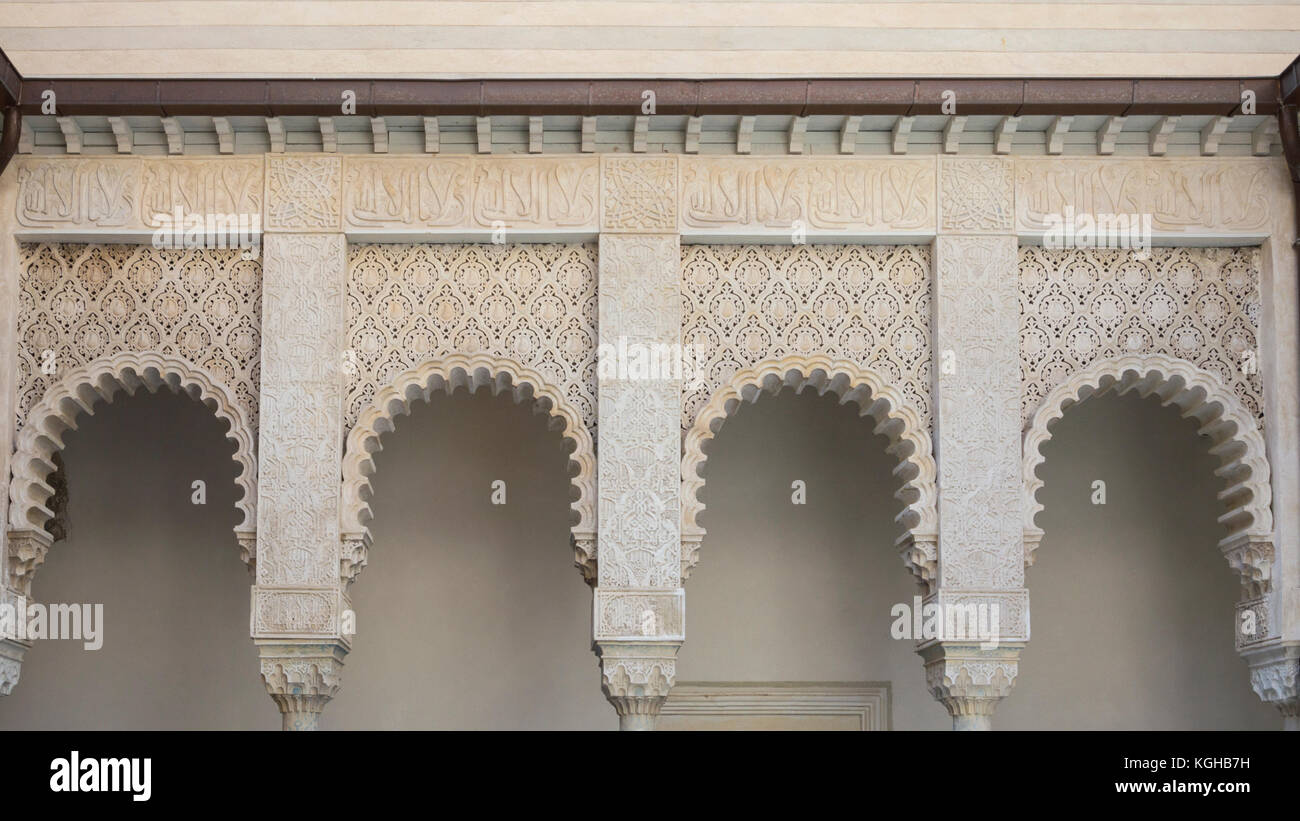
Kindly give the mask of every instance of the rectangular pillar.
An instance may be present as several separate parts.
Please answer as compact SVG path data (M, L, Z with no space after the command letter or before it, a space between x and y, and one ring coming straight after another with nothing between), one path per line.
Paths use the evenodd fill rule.
M935 430L939 501L939 579L931 599L947 617L949 611L997 608L997 647L975 635L951 636L921 644L930 690L949 709L958 728L987 728L996 703L1009 692L1018 672L1018 652L1028 637L1029 611L1024 579L1020 411L1018 244L1013 228L1014 198L1012 162L994 158L940 158L939 234L935 243L934 318Z
M349 607L340 578L339 503L345 391L343 353L346 330L346 240L340 224L340 162L338 157L268 156L265 237L263 244L263 277L256 583L253 589L251 628L260 653L262 678L285 718L285 729L312 729L324 704L336 693L349 639L341 630Z
M677 224L678 169L676 157L602 157L602 230L599 249L598 464L598 580L593 603L593 643L602 663L602 690L618 712L623 729L650 729L675 679L675 656L684 637L684 596L681 588L680 455L681 374L654 369L666 352L681 351L681 302L679 292L680 245Z

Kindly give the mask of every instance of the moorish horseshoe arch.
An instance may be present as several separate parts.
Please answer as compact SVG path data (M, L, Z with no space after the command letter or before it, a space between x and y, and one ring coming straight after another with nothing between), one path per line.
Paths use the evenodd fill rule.
M1271 509L1271 477L1264 441L1254 417L1216 375L1187 361L1160 354L1102 359L1075 373L1048 393L1027 424L1023 443L1023 473L1025 498L1025 565L1033 564L1033 553L1044 533L1034 522L1043 506L1035 496L1045 483L1035 472L1045 459L1040 448L1052 437L1051 427L1073 405L1112 391L1120 395L1135 391L1144 398L1156 394L1164 405L1173 405L1200 423L1199 433L1213 439L1212 453L1222 461L1215 473L1229 485L1217 495L1228 509L1217 519L1228 528L1228 534L1220 540L1220 547L1232 567L1240 573L1246 597L1258 597L1270 592L1273 551L1273 519Z
M454 354L427 361L397 377L393 383L379 391L372 403L362 412L348 436L342 465L341 532L344 541L369 541L369 524L373 519L371 478L376 470L372 455L382 449L381 435L393 430L396 416L409 414L412 403L418 400L429 401L434 392L450 393L462 385L472 392L483 386L491 389L493 397L510 390L515 403L531 402L534 412L548 414L552 427L573 445L568 455L571 485L578 493L571 505L571 536L575 553L575 564L589 584L594 585L597 577L596 532L596 460L593 440L578 411L539 372L507 358L482 354L468 355Z
M228 427L224 437L236 444L231 458L241 469L234 482L244 491L236 506L244 518L235 528L243 559L251 568L255 561L256 495L257 475L254 432L233 393L208 371L180 358L163 354L122 352L75 369L47 391L29 413L17 437L9 493L9 529L19 532L41 531L54 513L46 506L54 489L46 481L55 468L53 456L64 449L63 434L77 427L76 420L83 413L92 414L99 401L112 402L120 390L132 396L141 386L152 393L165 386L177 393L183 392L210 408Z
M699 560L699 548L705 532L696 519L705 507L696 494L706 483L700 472L708 458L704 449L742 402L754 403L763 393L774 394L789 386L799 392L809 388L821 395L829 391L840 397L841 403L857 403L862 416L871 416L877 423L872 433L883 433L891 440L887 452L900 461L892 473L904 483L894 495L906 506L895 518L905 531L896 541L905 563L923 585L932 585L937 577L937 468L932 452L930 431L922 424L920 415L908 404L902 394L872 370L844 360L820 356L789 356L740 370L700 410L685 437L682 470L682 581Z

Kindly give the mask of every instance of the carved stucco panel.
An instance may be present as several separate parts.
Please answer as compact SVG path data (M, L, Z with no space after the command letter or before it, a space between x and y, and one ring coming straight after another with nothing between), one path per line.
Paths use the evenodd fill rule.
M603 587L678 588L680 581L680 379L622 379L598 375L601 441L598 456L600 482L598 519L600 530L599 586ZM615 236L602 234L600 245L599 333L602 346L676 344L680 341L679 244L676 235Z
M348 250L348 332L345 366L348 378L345 424L350 428L383 388L403 373L426 362L456 354L502 356L539 372L578 409L589 432L594 433L596 418L596 245L473 245L459 244L391 245L355 245Z
M689 353L700 355L700 369L683 382L682 430L689 431L699 410L740 371L782 357L823 357L851 362L879 375L886 383L900 390L927 429L931 423L931 260L928 246L796 245L691 245L682 247L682 337Z
M1020 249L1021 351L1023 373L1021 419L1024 424L1056 385L1100 359L1159 354L1181 358L1218 377L1264 427L1263 387L1257 346L1260 310L1260 252L1258 248L1153 248L1146 252L1090 249L1047 250L1037 246Z
M935 425L938 448L940 507L940 587L991 590L1017 589L1023 587L1023 559L1019 470L1020 436L1019 426L1020 376L1017 336L1020 320L1016 281L1017 244L1013 236L973 237L940 237L937 241L935 351L941 366L936 377L940 400Z
M1006 233L1011 231L1014 217L1013 201L1015 196L1013 169L1010 159L986 158L940 158L939 172L940 190L940 231L954 233Z
M176 356L214 376L235 393L247 419L256 428L258 407L262 276L260 261L244 259L240 250L212 249L172 250L123 245L25 244L20 247L17 424L20 429L33 405L68 372L97 360L128 352Z
M617 232L675 233L678 229L678 157L671 155L655 157L622 157L603 155L601 161L602 232Z
M267 157L266 198L267 209L264 225L267 231L300 231L317 232L341 230L341 185L342 175L341 158L325 156L272 156Z
M1285 166L1277 162L1246 159L1205 160L1201 159L1044 159L1016 158L1016 229L1023 233L1040 233L1048 227L1048 218L1072 213L1150 215L1154 232L1224 234L1257 232L1261 237L1269 234L1279 196L1288 196L1284 183Z
M143 167L139 218L145 226L155 225L155 214L173 216L177 210L187 215L255 216L261 220L264 193L263 178L263 158L258 157L220 160L189 160L145 161Z
M17 163L18 193L16 220L24 228L43 230L72 230L99 229L125 231L150 230L156 226L155 215L164 214L171 218L178 209L186 216L238 215L261 218L263 207L263 159L246 157L222 159L164 158L23 159Z
M597 230L599 160L595 157L536 158L482 157L392 158L344 157L344 224L350 230L402 229L555 230Z
M342 356L345 321L345 242L342 235L268 235L265 246L262 418L260 485L264 502L259 508L259 544L258 581L264 585L328 586L339 583L338 490L342 436Z
M681 203L683 231L691 234L790 231L800 223L806 232L885 233L932 233L935 222L935 163L931 158L899 160L835 158L805 159L766 159L683 157Z
M594 597L594 637L596 641L679 640L684 639L684 589L668 591L596 590Z
M19 163L17 169L18 184L17 221L20 226L43 229L82 228L121 229L141 226L136 210L140 200L142 162L129 160L27 160Z

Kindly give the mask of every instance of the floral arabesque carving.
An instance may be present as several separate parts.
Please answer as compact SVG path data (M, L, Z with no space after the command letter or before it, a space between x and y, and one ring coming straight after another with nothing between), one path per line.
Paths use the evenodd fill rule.
M517 362L535 370L563 392L579 411L583 423L593 432L596 424L596 263L594 246L553 244L500 246L455 244L410 246L366 245L353 247L349 252L347 357L343 364L348 376L345 424L351 426L384 386L421 363L455 354L485 354Z
M689 352L698 350L701 369L683 382L682 430L690 430L698 410L741 369L786 356L823 356L850 361L881 376L884 382L896 386L917 412L925 429L931 426L931 266L929 249L919 246L803 245L787 246L684 246L682 250L682 340Z
M234 393L208 371L178 357L154 353L123 352L71 371L47 391L30 412L17 437L10 494L9 526L13 531L40 530L55 513L48 505L53 489L47 480L56 468L54 454L64 448L64 433L76 427L76 419L83 413L93 413L96 403L112 400L121 390L131 394L141 388L154 392L163 387L200 401L228 426L225 437L236 445L232 458L241 469L235 481L244 493L236 504L244 519L234 530L246 548L256 525L256 483L257 477L254 431ZM253 556L244 558L251 563Z
M1038 247L1021 247L1019 254L1023 426L1051 388L1097 359L1155 354L1177 357L1216 375L1236 396L1262 427L1265 420L1257 345L1260 310L1260 250L1256 248L1153 248L1143 252L1089 249L1050 250Z
M257 427L260 381L262 270L257 259L245 259L240 249L156 249L149 246L53 244L24 244L20 246L19 324L17 425L21 426L32 406L70 369L125 352L153 352L181 359L206 372L231 389L251 427Z
M931 437L918 412L908 403L902 393L873 371L851 362L820 356L809 357L789 356L739 371L723 389L717 391L697 416L685 439L682 466L682 579L698 561L698 547L706 531L697 522L705 506L697 496L706 481L700 472L707 460L707 446L742 402L755 403L764 393L775 394L786 388L836 394L844 403L853 402L876 423L873 432L885 435L891 441L888 450L900 463L894 474L903 484L894 496L906 506L895 518L904 531L897 542L904 560L919 581L929 584L935 580L937 560L937 470L931 447Z
M1164 405L1176 406L1184 417L1194 418L1200 425L1199 433L1212 441L1211 452L1222 461L1216 472L1228 485L1218 495L1226 510L1218 519L1228 531L1219 544L1231 566L1241 574L1245 596L1260 597L1271 589L1273 546L1270 471L1263 438L1253 415L1216 375L1179 358L1158 354L1103 359L1071 375L1048 394L1027 425L1023 442L1023 476L1025 492L1025 564L1033 564L1033 551L1043 535L1034 518L1044 508L1035 496L1044 483L1036 471L1045 458L1040 449L1052 436L1051 428L1073 404L1112 392L1122 395L1132 391L1143 397L1156 395Z
M572 504L571 527L576 565L590 584L596 579L596 460L593 440L577 409L537 371L509 359L482 354L455 354L425 363L398 376L392 384L379 391L370 407L362 411L348 437L344 456L341 504L341 533L343 540L368 538L368 524L373 520L371 479L376 470L373 454L382 449L381 435L392 430L395 417L408 414L413 401L428 401L434 392L488 388L494 396L508 391L516 403L530 402L535 413L549 414L553 426L570 442L569 467L571 483L578 493Z

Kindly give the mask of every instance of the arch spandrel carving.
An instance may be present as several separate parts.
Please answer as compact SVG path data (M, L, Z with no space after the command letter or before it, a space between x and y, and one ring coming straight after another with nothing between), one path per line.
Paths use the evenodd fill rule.
M850 361L875 373L900 390L927 429L931 426L931 251L927 246L803 245L688 245L682 247L682 340L697 362L691 378L683 381L682 434L691 428L698 410L739 371L783 356L822 356Z
M594 443L580 413L561 391L555 388L537 371L510 359L486 354L456 354L429 361L407 371L379 391L370 406L361 411L347 439L343 463L343 477L340 512L342 537L345 542L369 544L369 524L373 519L371 478L376 470L373 454L382 449L381 435L393 430L395 417L408 414L415 401L428 401L435 392L451 392L460 386L472 391L487 387L495 396L508 391L516 403L530 402L535 413L549 414L553 426L570 444L569 463L570 481L576 497L571 504L571 529L576 565L590 584L596 579L596 461ZM365 563L363 558L357 562L353 575Z
M1145 251L1024 247L1019 250L1019 279L1021 307L1022 425L1059 381L1099 359L1157 354L1177 357L1216 375L1254 416L1259 427L1264 427L1263 381L1258 367L1261 250L1256 247L1214 248L1152 248Z
M345 370L348 376L345 425L352 426L385 386L422 363L459 353L483 353L520 363L544 375L548 383L559 387L580 411L583 422L594 436L596 416L596 254L594 245L568 244L512 245L437 244L404 246L400 245L352 245L348 263L348 328Z
M764 393L775 394L787 386L797 391L814 390L819 394L834 393L844 403L855 403L876 423L874 432L889 437L888 452L900 461L893 475L903 483L894 496L906 506L895 518L905 532L896 540L904 560L919 581L927 585L935 581L937 568L937 470L932 451L931 436L920 414L907 401L900 390L888 384L872 370L847 361L821 356L788 356L739 371L725 386L716 392L695 417L694 424L684 437L682 472L682 579L699 560L699 547L706 530L698 524L698 515L706 508L696 495L706 482L700 472L708 458L706 451L710 442L742 402L754 403Z
M254 430L235 394L210 372L179 357L153 353L122 352L75 369L51 386L31 409L17 436L10 488L9 528L13 531L41 531L55 512L48 505L54 490L48 479L56 470L54 454L63 450L66 431L77 428L77 419L84 413L92 413L99 402L111 402L120 391L130 394L141 388L154 392L164 387L176 392L183 392L210 408L227 426L225 437L236 445L231 457L241 469L235 480L244 493L236 504L244 518L235 528L245 563L253 564L253 540L256 524L256 485L257 477Z
M1240 573L1246 597L1261 597L1271 590L1273 547L1270 472L1264 440L1254 416L1217 376L1186 361L1161 354L1103 359L1073 374L1050 391L1026 425L1023 442L1024 517L1026 566L1033 563L1033 553L1043 533L1034 520L1043 507L1035 496L1045 483L1036 473L1043 460L1042 445L1052 438L1052 426L1075 404L1113 391L1121 395L1135 390L1141 397L1156 395L1164 405L1176 406L1183 416L1198 420L1200 434L1212 439L1211 452L1222 461L1216 473L1227 485L1218 495L1227 510L1218 517L1229 533L1219 543L1231 566Z

